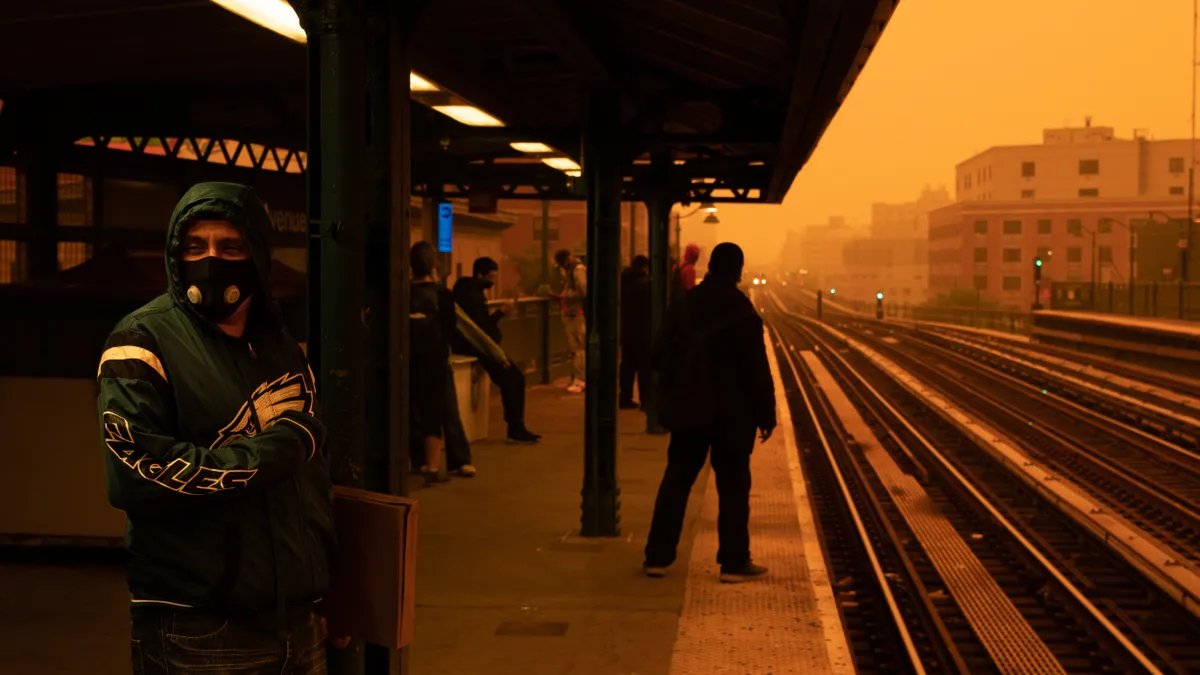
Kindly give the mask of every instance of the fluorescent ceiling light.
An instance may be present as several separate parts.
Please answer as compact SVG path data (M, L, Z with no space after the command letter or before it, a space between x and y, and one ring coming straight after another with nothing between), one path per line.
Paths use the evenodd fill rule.
M211 0L216 4L248 20L288 38L301 43L306 43L306 34L301 25L297 14L286 0Z
M582 177L582 170L569 170L564 172L566 175L572 177Z
M542 162L553 168L563 171L578 171L582 169L578 164L568 157L553 157L542 159Z
M535 154L544 153L554 153L554 149L545 144L537 142L513 142L509 145L519 152Z
M502 122L474 106L464 105L445 105L443 106L434 106L434 109L461 123L469 126L490 127L500 127L505 126Z
M423 91L427 92L439 90L439 88L424 78L418 75L414 72L410 72L410 91Z

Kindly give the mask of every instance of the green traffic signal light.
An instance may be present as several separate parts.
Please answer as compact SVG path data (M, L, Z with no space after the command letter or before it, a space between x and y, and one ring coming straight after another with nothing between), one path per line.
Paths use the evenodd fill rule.
M1043 262L1041 258L1037 258L1035 261L1035 265L1038 267L1042 267L1043 266Z
M877 300L882 300L884 297L884 293L882 292L878 292L876 296L877 298Z
M836 294L836 290L835 288L831 288L830 290L830 294L832 295Z

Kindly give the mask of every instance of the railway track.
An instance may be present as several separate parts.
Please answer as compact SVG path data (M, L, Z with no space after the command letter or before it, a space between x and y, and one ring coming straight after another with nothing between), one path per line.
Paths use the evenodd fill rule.
M1200 634L1200 625L1149 582L1066 517L1040 503L1042 499L1001 469L961 433L931 412L881 372L849 353L842 353L799 321L771 316L800 439L810 439L801 456L814 498L814 508L833 576L856 600L852 608L841 608L859 660L865 651L873 667L891 665L889 672L1041 672L1014 669L1019 662L1000 660L975 614L974 623L934 563L936 552L915 543L918 539L879 472L833 414L827 397L812 385L813 373L796 352L816 346L822 363L835 377L896 465L918 479L934 508L945 518L1066 673L1200 672ZM856 536L848 536L848 504L856 505L863 526ZM881 617L912 627L904 632L880 622ZM879 654L894 653L890 665Z
M894 342L863 334L863 340L976 416L990 421L1024 445L1030 455L1068 476L1092 497L1137 526L1171 546L1192 564L1200 564L1200 458L1127 424L1096 413L1070 400L1050 395L1049 390L1030 383L1022 370L998 368L978 357L914 336Z

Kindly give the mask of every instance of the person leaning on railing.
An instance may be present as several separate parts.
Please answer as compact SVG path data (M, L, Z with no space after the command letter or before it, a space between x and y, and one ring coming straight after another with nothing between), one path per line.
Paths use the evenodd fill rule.
M512 363L499 345L503 338L497 322L505 315L503 310L489 311L485 291L495 285L499 267L492 258L482 257L474 262L472 276L459 279L454 286L454 296L460 319L458 331L452 344L455 353L476 357L500 390L507 429L507 438L510 443L536 444L541 438L526 428L524 418L526 383L524 373Z

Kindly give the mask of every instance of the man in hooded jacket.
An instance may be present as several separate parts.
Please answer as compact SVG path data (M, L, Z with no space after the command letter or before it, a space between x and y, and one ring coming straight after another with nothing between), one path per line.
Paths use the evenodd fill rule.
M134 673L249 672L325 673L325 631L317 609L329 583L336 545L331 506L331 479L314 379L302 350L283 325L268 290L270 219L263 204L249 187L225 183L201 183L184 194L170 220L166 250L168 292L121 320L108 338L98 369L98 408L109 501L127 514L128 582L132 598L132 656Z

